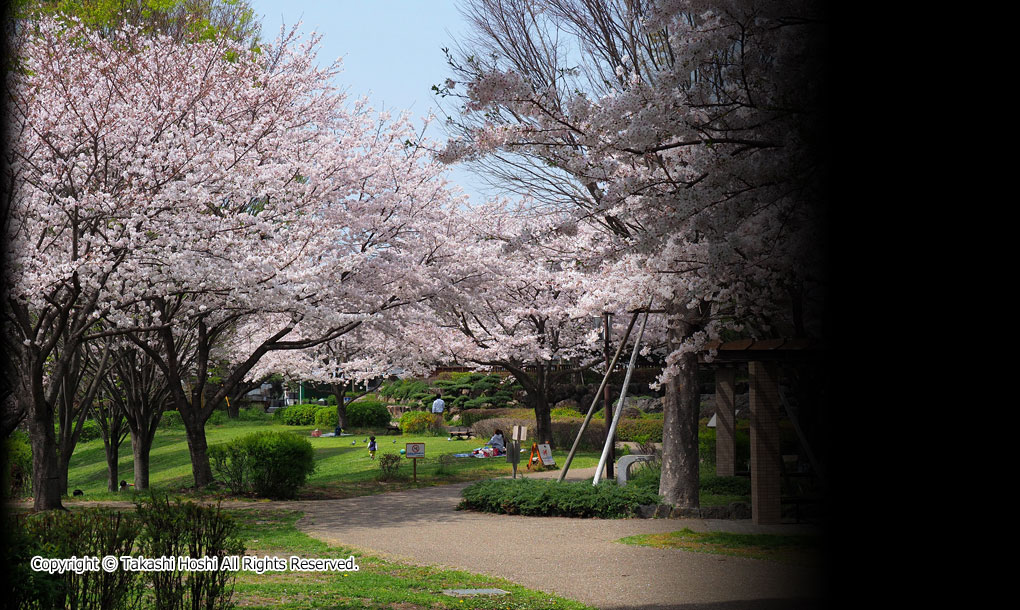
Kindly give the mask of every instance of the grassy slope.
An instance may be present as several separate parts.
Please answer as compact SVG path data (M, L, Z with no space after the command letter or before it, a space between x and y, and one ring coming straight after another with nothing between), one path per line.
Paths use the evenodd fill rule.
M467 481L510 474L511 466L502 458L455 458L444 473L439 471L438 457L443 454L468 453L485 443L480 439L446 441L445 437L375 433L379 447L375 462L369 458L366 442L370 431L348 437L314 438L308 436L314 427L288 426L270 422L231 422L226 424L206 426L209 447L258 430L290 431L309 439L315 449L317 468L298 497L308 499L350 497L412 487ZM178 428L158 431L150 457L150 484L155 490L183 491L193 484L189 454L184 429ZM70 465L68 483L70 490L80 489L85 492L82 500L101 500L128 499L122 495L106 491L106 465L102 441L97 439L77 446ZM411 482L412 464L406 463L401 466L401 475L396 481L378 482L380 471L378 460L381 454L399 452L408 442L425 442L427 458L418 461L418 484ZM133 482L133 460L130 450L130 441L124 441L119 461L119 478ZM571 468L582 468L597 465L598 453L582 451L575 458ZM553 453L559 465L565 461L567 450L560 450Z

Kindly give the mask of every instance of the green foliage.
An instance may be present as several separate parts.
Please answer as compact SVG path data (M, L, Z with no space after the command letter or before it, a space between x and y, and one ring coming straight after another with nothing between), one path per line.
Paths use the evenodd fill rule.
M255 406L247 408L243 408L238 411L238 420L243 421L266 422L270 420L270 415L266 413L262 407Z
M79 442L86 442L100 438L102 435L101 429L98 423L92 419L86 419L82 425L79 438Z
M551 410L551 419L573 419L583 415L576 410L568 407L561 407L559 408L555 408Z
M398 402L407 402L413 400L420 400L421 397L429 395L429 385L425 382L420 380L406 379L401 379L383 385L380 389L378 393L383 396Z
M21 497L29 494L32 489L32 475L33 469L31 444L27 435L19 431L15 431L4 443L5 459L3 463L2 480L2 488L4 497L11 498Z
M292 498L315 469L314 451L310 442L306 439L289 432L263 431L239 437L227 443L211 447L209 453L214 473L236 494L252 494L263 497L280 498Z
M709 494L731 496L743 496L750 495L751 491L751 481L749 477L727 477L712 475L702 475L700 479L700 492Z
M229 418L226 412L221 410L214 410L210 415L207 421L207 425L221 425L226 424Z
M159 424L159 428L164 429L183 429L183 422L181 414L175 410L168 410L163 412Z
M380 476L381 480L391 480L397 477L402 459L401 455L393 453L389 453L385 454L381 454L379 458L379 462L382 472Z
M310 426L315 424L315 420L316 412L323 406L315 404L299 404L292 405L276 412L281 414L279 416L286 425L297 426Z
M334 430L338 424L339 420L336 406L328 406L318 409L315 413L314 424L317 429L324 430Z
M102 609L136 608L143 591L145 573L118 569L109 573L102 571L83 571L79 575L70 570L62 574L34 573L30 568L30 558L35 555L51 558L96 557L131 555L141 524L135 516L101 509L82 511L51 511L16 517L8 524L7 533L11 544L5 546L8 570L14 569L16 577L10 578L5 600L13 607L31 609L55 608Z
M417 434L429 431L436 432L436 426L435 417L432 413L425 411L407 411L401 417L399 425L404 434Z
M616 434L617 439L621 441L644 442L662 442L663 426L663 420L647 419L621 418L618 424Z
M632 515L638 506L645 504L657 504L661 497L643 488L631 485L620 487L612 481L605 481L594 487L588 482L561 482L539 479L493 479L472 484L463 490L460 508L505 514L515 514L533 516L551 516L613 518L620 518Z
M195 558L218 557L218 565L222 566L224 557L244 554L245 547L238 533L239 527L236 522L217 507L207 507L178 499L172 504L167 496L153 496L150 500L137 506L137 513L146 526L139 540L138 554L151 558L187 556ZM236 573L222 567L216 571L184 571L178 568L172 571L148 572L154 594L156 610L175 610L187 608L223 609L232 607L233 583Z
M716 463L716 439L717 429L708 427L700 424L698 434L700 460L711 465ZM737 422L735 433L735 460L739 470L750 461L750 434L746 422Z
M359 400L348 404L346 409L348 425L353 428L375 428L384 427L388 425L391 419L390 413L382 402L371 400Z
M178 40L195 41L207 41L223 35L238 41L256 42L260 28L256 15L248 3L242 0L144 0L126 3L122 0L19 0L14 3L14 16L22 18L59 14L75 18L90 28L106 32L118 27L125 21L132 25L140 27L144 34L168 34Z

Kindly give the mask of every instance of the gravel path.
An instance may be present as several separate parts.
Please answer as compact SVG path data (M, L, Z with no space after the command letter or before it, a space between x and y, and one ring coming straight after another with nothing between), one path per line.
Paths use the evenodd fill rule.
M626 545L614 541L628 535L674 531L687 527L696 531L799 533L807 528L792 525L755 527L749 521L637 519L608 520L497 515L455 510L464 483L340 500L289 502L287 506L306 512L296 527L324 541L362 549L378 555L422 565L436 565L501 577L530 588L554 593L607 610L624 609L709 608L713 609L815 607L808 600L822 595L817 571L773 562ZM568 478L592 478L595 468L572 471ZM555 471L526 476L556 477Z

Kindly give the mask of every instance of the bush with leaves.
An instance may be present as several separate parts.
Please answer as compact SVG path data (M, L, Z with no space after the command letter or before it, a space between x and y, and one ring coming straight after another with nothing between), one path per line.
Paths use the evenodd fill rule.
M139 538L138 554L147 557L168 557L217 558L218 571L184 571L178 566L174 570L148 572L155 598L153 607L157 610L212 609L218 610L230 608L236 572L225 568L223 557L243 555L245 548L235 521L217 507L207 507L177 499L173 503L165 496L153 496L147 501L137 505L137 513L145 525L143 533Z
M336 406L328 406L318 409L315 413L314 425L317 429L333 431L338 424L339 419Z
M392 453L389 453L380 455L379 462L382 472L380 476L380 480L391 480L397 477L402 459L401 455Z
M315 418L316 412L323 406L314 404L300 404L296 405L292 405L283 410L280 416L286 425L297 426L310 426L315 424Z
M347 405L346 410L348 425L353 428L380 428L385 427L391 422L391 414L383 403L375 400L360 400L352 402Z
M238 420L243 421L254 422L267 421L270 419L270 415L266 413L262 407L258 406L253 406L251 407L239 409L238 414Z
M616 434L617 440L623 441L640 442L662 442L663 434L663 420L651 419L621 418L618 424Z
M586 481L576 482L558 482L553 480L523 479L493 479L474 483L463 490L460 508L505 514L516 514L530 516L548 516L618 518L632 516L639 505L657 504L661 497L646 488L631 485L620 487L613 481L604 481L595 486Z
M89 509L78 511L50 511L18 516L8 523L4 553L7 559L9 583L4 600L13 607L27 609L74 608L85 610L97 610L138 608L144 588L143 573L118 569L108 573L104 570L75 572L71 571L51 575L29 570L31 556L37 555L52 558L123 556L133 554L134 544L142 525L136 516L104 509Z
M227 443L211 447L209 453L213 470L218 478L235 494L251 494L262 497L281 498L292 498L315 469L314 451L310 442L306 439L289 432L263 431L239 437Z
M407 411L401 417L399 425L403 433L408 434L419 434L427 432L437 432L435 417L432 413L425 411Z
M4 497L12 498L21 497L30 493L32 488L32 453L31 444L27 435L19 431L15 431L3 444L5 455L2 473L3 477L2 486Z
M178 429L183 428L183 421L179 412L175 410L168 410L163 412L159 424L159 428L166 429Z

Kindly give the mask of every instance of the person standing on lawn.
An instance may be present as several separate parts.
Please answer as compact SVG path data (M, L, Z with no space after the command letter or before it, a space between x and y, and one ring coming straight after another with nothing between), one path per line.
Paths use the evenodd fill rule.
M374 461L374 456L377 449L377 445L376 440L374 436L370 436L369 440L368 449L370 454L370 458Z
M442 400L440 391L436 391L436 398L432 404L431 410L435 419L435 425L438 430L443 426L443 413L445 409L445 401Z

